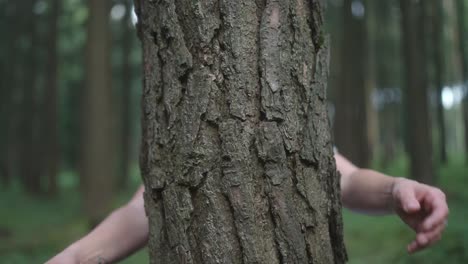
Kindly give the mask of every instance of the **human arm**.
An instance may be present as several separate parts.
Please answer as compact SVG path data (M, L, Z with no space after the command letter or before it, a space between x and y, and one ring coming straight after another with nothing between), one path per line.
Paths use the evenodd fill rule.
M341 175L341 197L343 204L345 207L354 211L370 214L387 214L393 212L393 205L392 192L396 179L396 178L387 176L381 173L372 170L359 168L353 164L339 153L335 153L335 157L337 168Z
M100 224L86 236L72 244L59 254L45 264L78 263L113 263L126 257L142 247L147 243L148 235L148 224L144 209L144 205L143 196L144 188L142 185L128 203L113 212Z
M408 246L408 251L412 253L431 245L440 239L442 233L445 227L446 221L448 214L448 208L444 194L441 190L409 179L392 177L383 174L372 170L358 168L341 155L337 153L335 157L337 168L341 175L341 194L343 205L352 210L373 214L391 213L395 213L408 225L416 232L416 238Z

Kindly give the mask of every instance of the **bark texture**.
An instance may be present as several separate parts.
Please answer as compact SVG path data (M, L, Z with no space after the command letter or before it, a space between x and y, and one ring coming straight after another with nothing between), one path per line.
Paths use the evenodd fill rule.
M143 113L143 137L140 163L146 189L145 196L146 209L150 222L149 246L151 263L342 263L347 260L342 237L342 225L338 175L335 169L325 103L328 54L327 44L321 31L322 21L321 9L318 1L297 0L293 1L217 0L193 1L143 1L137 1L143 47L144 70Z
M401 0L400 2L402 14L403 50L406 78L405 87L405 100L407 116L406 115L407 143L410 158L411 176L420 181L426 183L432 183L434 179L432 156L432 141L429 108L427 71L426 50L424 43L425 35L424 6L425 2L421 1L420 2Z

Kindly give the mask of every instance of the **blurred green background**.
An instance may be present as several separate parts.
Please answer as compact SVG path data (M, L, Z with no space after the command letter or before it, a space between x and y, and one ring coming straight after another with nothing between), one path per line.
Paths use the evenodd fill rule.
M88 232L91 226L102 220L107 214L127 201L141 183L138 167L140 103L142 82L140 45L135 28L137 20L131 0L106 0L109 6L104 10L93 10L93 0L34 0L16 1L0 0L0 101L0 263L42 263ZM331 42L331 60L329 84L329 114L333 128L333 134L338 150L359 166L372 168L391 175L409 177L438 186L446 192L451 212L447 229L441 242L423 252L410 256L405 251L414 234L394 216L379 217L358 215L344 210L345 238L351 263L468 263L468 212L465 207L468 202L468 101L467 96L468 0L385 1L355 0L326 0L325 29L329 34ZM121 263L148 263L147 253L143 250ZM95 142L91 135L97 131L102 133ZM92 148L97 146L107 151L98 154Z

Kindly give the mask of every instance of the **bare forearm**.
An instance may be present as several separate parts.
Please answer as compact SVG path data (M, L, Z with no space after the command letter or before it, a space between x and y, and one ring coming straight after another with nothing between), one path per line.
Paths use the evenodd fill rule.
M141 209L129 204L115 211L90 233L80 240L71 245L69 250L74 250L77 257L80 263L112 263L121 259L129 255L143 246L147 240L148 229L145 216Z
M98 226L90 233L70 246L47 262L47 264L57 264L68 263L73 264L84 263L88 264L101 263L113 263L129 255L146 244L148 237L148 224L144 209L144 204L143 197L144 189L142 185L134 195L132 199L124 206L116 210L110 215Z
M342 181L342 201L345 207L357 211L372 214L377 214L390 213L392 210L392 192L395 181L398 178L391 177L375 171L367 169L355 169L353 172L346 176L347 178Z

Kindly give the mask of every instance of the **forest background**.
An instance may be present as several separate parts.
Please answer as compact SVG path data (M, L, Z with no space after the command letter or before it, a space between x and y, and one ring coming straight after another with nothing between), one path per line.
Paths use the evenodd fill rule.
M88 232L89 228L126 201L141 183L138 166L140 134L140 104L142 77L140 44L135 28L137 20L130 0L109 0L108 16L97 26L89 16L88 0L36 0L14 1L0 0L0 165L0 263L42 263L72 242ZM468 212L465 207L468 200L468 92L468 0L382 1L358 0L324 0L326 28L331 40L331 62L328 86L329 112L335 143L339 151L360 166L373 168L392 175L412 178L438 186L447 193L451 213L448 226L441 243L423 252L410 256L404 250L414 234L394 216L379 217L358 215L344 210L345 238L351 263L468 263ZM104 51L110 60L93 63L86 57L98 50ZM147 253L143 250L122 263L147 263ZM89 133L103 131L100 142L90 141ZM102 85L90 88L90 78L96 78ZM97 32L98 37L90 38L90 31Z

